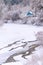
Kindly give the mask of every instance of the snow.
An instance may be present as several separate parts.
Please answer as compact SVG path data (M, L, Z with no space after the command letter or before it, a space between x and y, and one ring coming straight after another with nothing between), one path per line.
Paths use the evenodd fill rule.
M36 39L35 35L37 31L40 31L41 30L42 32L43 28L43 27L38 27L30 25L23 25L19 24L21 25L17 24L4 24L3 27L0 27L0 48L1 48L7 45L8 44L10 44L14 42L15 41L24 39L26 41L32 41Z
M6 60L10 55L12 55L13 53L17 52L18 50L21 51L21 49L23 49L23 47L20 47L12 51L9 51L11 48L15 48L18 47L18 44L19 44L19 46L24 45L21 43L22 41L24 42L24 41L33 41L36 40L36 36L35 35L38 31L43 31L43 27L33 26L32 25L24 25L24 24L13 24L13 23L4 24L2 27L0 27L0 49L2 49L2 50L0 50L0 64L2 64L2 65L9 65L10 64L11 65L12 64L12 65L17 65L18 63L19 65L23 65L23 63L25 63L27 60L23 59L21 56L12 57L20 61L19 62L14 62L14 63L12 62L12 63L5 63L5 64L2 64L3 62L6 61ZM21 42L18 42L17 44L13 45L11 47L9 47L8 48L6 46L8 46L8 44L12 44L13 42L20 40ZM5 49L4 47L6 47ZM9 53L9 52L11 52ZM2 49L3 48L3 49ZM20 49L20 50L19 50ZM3 58L2 58L3 57Z
M12 62L10 63L6 63L1 65L24 65L22 63L18 62L14 63L16 62Z

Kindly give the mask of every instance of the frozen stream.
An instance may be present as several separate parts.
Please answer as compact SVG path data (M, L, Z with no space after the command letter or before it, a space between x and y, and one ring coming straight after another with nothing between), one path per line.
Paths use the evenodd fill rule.
M28 41L33 41L36 40L36 36L35 35L38 31L43 31L43 27L40 26L39 28L38 26L26 25L23 24L23 25L22 24L12 24L12 23L11 24L4 24L3 26L0 27L0 64L2 64L3 65L3 62L5 62L7 58L16 52L20 49L20 50L24 51L25 49L21 47L21 45L23 45L21 42L28 42ZM18 42L14 45L8 47L8 45L13 44L14 42ZM17 62L17 64L15 63L15 65L19 64L22 65L23 63L21 64L21 63ZM20 60L20 62L21 62L21 60L23 60L23 62L27 60L23 60L23 58L20 60L20 57L19 60ZM8 51L12 49L13 49L12 51ZM17 49L13 49L13 48L17 48ZM18 47L20 46L20 48L17 48ZM13 62L12 65L14 65ZM5 65L8 65L8 64L5 64ZM24 49L24 50L21 49ZM9 64L10 65L11 63ZM25 44L25 43L24 43ZM20 52L20 51L19 51ZM21 57L21 56L20 56ZM17 57L18 58L18 57Z

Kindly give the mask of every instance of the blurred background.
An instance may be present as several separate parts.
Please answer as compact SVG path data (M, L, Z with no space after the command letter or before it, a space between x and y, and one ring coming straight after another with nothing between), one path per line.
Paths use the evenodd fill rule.
M0 24L7 23L13 23L26 24L39 25L37 26L42 25L43 25L43 0L0 0Z

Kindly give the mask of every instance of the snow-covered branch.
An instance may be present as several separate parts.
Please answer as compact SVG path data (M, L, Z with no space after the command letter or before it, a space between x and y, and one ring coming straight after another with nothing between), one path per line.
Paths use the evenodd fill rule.
M22 54L22 57L25 58L25 56L32 54L33 51L35 51L35 48L41 45L39 44L34 44L38 41L32 41L34 42L30 41L26 42L21 41L23 42L19 41L15 43L12 43L11 45L4 47L6 48L1 49L1 51L5 49L8 49L8 51L3 53L4 54L0 54L0 64L4 62L7 62L11 57L12 59L14 55L15 56ZM5 58L4 56L5 54ZM4 58L1 58L2 57ZM3 61L3 59L4 59L4 60Z

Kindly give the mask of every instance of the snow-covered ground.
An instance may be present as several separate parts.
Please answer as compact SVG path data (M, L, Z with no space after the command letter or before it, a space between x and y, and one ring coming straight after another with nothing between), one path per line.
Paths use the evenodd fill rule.
M9 57L15 53L16 54L16 51L17 53L20 52L22 50L22 51L25 51L26 48L23 48L22 45L26 44L22 42L35 41L36 40L36 36L35 35L38 31L43 31L43 27L41 27L39 26L39 27L38 26L32 26L32 25L24 25L24 24L13 24L13 23L4 24L3 26L0 27L0 64L2 64L2 65L11 65L12 64L12 65L24 65L26 61L27 62L27 60L21 57L21 55L18 55L13 57L13 60L15 58L15 60L17 60L16 62L10 62L10 63L3 63L6 62L6 59L8 59L8 57ZM20 50L20 51L17 50ZM18 48L16 49L16 48ZM13 43L14 43L14 44ZM15 44L16 43L16 44ZM15 49L14 49L15 48ZM17 52L18 51L18 52ZM10 60L11 60L11 59Z

